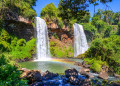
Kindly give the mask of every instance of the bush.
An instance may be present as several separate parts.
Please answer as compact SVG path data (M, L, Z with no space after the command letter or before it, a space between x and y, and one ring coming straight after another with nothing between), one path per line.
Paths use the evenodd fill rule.
M12 51L11 50L10 44L5 41L0 41L0 50L3 52L7 51L6 52Z
M17 46L25 46L26 44L26 40L24 39L20 39L19 41L18 39Z
M34 38L32 39L31 40L27 42L23 39L22 39L17 42L18 44L18 45L14 47L13 51L11 53L13 57L13 59L17 59L30 58L32 57L32 54L36 52L36 39Z
M9 60L6 60L4 56L3 56L1 57L0 58L0 86L20 86L27 85L27 81L22 79L20 79L20 76L21 72L17 69L19 68L14 65L10 64Z
M91 65L91 67L90 68L94 71L99 73L101 70L101 65L99 63L95 62Z
M120 59L119 61L120 57L120 39L119 41L120 37L120 36L114 35L113 35L108 38L99 39L95 39L91 44L90 48L84 53L84 59L85 57L88 58L98 60L105 62L108 62L106 63L110 66L109 67L113 68L113 69L116 73L120 74Z

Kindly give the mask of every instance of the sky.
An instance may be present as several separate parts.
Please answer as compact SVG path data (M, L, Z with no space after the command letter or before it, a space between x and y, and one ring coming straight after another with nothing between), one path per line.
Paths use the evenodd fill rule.
M110 7L107 7L101 3L100 2L98 6L96 6L96 13L99 8L104 10L105 9L114 11L112 12L116 12L120 11L120 0L111 0L113 1L106 4ZM47 4L54 3L56 7L58 7L59 1L60 0L37 0L36 4L37 5L33 7L35 10L37 14L37 16L40 16L40 12L42 11L42 7L43 9ZM93 16L94 12L94 7L91 3L87 9L89 10L89 11L91 15L91 18Z

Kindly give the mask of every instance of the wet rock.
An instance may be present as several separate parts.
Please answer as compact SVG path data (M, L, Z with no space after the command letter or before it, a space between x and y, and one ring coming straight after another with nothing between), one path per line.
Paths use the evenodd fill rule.
M108 73L103 71L102 70L98 76L99 77L97 78L108 79Z
M78 85L79 83L79 79L73 76L70 76L69 79L70 84L74 85Z
M84 61L83 60L82 65L85 65L86 63L86 61Z
M114 73L114 75L116 78L120 78L120 75Z
M109 85L112 86L120 86L120 83L114 82L113 82Z
M108 67L104 65L102 65L101 69L103 70L101 71L108 72Z
M44 82L44 86L59 86L60 82L56 80L52 80L48 81L44 81L43 84Z
M92 67L91 66L91 65L86 64L84 65L83 66L83 67L88 68Z
M82 66L82 63L78 62L75 62L74 65L81 66Z
M44 86L43 82L34 82L36 83L33 83L29 86Z
M86 73L86 77L89 78L94 78L93 74L91 73Z
M79 86L92 86L89 79L86 79L83 81L82 82Z
M95 77L91 74L93 73L89 73L90 69L85 68L81 68L79 72L81 75L84 75L88 78L93 78Z
M89 72L91 70L87 68L81 68L79 72L79 73L83 75L87 73L85 72Z
M33 70L29 71L26 75L26 79L30 81L28 82L29 84L33 83L37 81L38 82L42 80L42 79L40 71L36 70Z
M73 76L77 78L78 76L78 71L77 70L73 68L74 69L69 69L65 70L65 76L68 78L72 76Z
M25 68L21 68L20 71L22 71L22 73L21 78L25 78L30 70Z
M54 73L47 71L42 75L44 76L42 76L44 80L52 79L53 78L58 76L58 74L56 73Z

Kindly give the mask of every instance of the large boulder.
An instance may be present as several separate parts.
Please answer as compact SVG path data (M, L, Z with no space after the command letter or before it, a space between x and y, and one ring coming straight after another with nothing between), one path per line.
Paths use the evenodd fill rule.
M65 70L65 76L68 78L72 76L76 77L77 79L78 77L78 71L77 70L73 68L74 69L69 69Z
M108 78L108 73L103 71L102 70L98 76L98 78L101 78L107 80Z
M59 74L50 72L47 70L42 76L43 79L46 80L51 79L58 76L58 75Z
M42 81L41 72L37 70L33 70L29 71L26 75L26 79L30 81L28 83L30 84L35 82L39 82Z

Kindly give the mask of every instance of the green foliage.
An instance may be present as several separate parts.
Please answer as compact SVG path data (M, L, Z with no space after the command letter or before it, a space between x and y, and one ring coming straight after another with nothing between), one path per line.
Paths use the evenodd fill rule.
M97 29L98 28L94 28L96 27L90 24L92 23L85 23L84 25L83 23L84 30L87 32L86 37L87 37L87 41L91 41L96 37Z
M57 7L56 9L56 6L52 3L48 4L42 9L40 16L46 20L47 22L48 23L52 21L53 22L57 23L60 28L64 27L63 26L63 23L62 18L57 15L59 15L59 11Z
M2 55L0 58L0 86L25 86L26 85L27 86L27 81L22 79L20 79L20 76L21 72L17 69L19 68L14 65L10 64L9 60L8 60Z
M63 27L63 23L62 19L58 17L57 19L58 25L61 29Z
M92 67L90 67L93 71L98 72L102 71L101 70L101 65L99 63L95 62L90 66Z
M23 39L20 39L17 43L17 44L14 48L14 50L13 48L11 54L13 57L13 59L17 59L30 58L33 56L31 55L37 51L35 51L36 47L35 49L36 45L36 39L33 38L33 39L27 42Z
M99 33L103 32L105 28L106 24L105 22L101 20L97 20L95 26L98 30Z
M113 24L117 25L120 20L120 11L115 13L114 12L113 19Z
M52 56L55 57L73 57L73 53L74 51L72 47L70 46L67 48L65 45L64 48L62 44L58 44L60 43L56 41L56 42L51 41L50 44L50 51Z
M56 32L52 35L57 39L59 39L59 37L58 37Z
M94 59L107 62L110 67L113 68L116 73L120 74L120 59L119 61L120 57L120 54L119 56L120 52L120 40L119 42L120 36L114 35L112 36L108 37L110 38L99 39L95 39L91 44L90 49L89 47L88 51L85 52L84 57L91 58L89 59Z
M118 33L120 36L120 22L118 22Z
M104 33L104 37L110 37L110 33L111 33L113 27L111 26L107 26L107 27Z
M3 52L7 51L8 53L11 49L10 44L5 41L0 41L0 50Z
M20 46L25 46L26 44L26 40L24 39L20 39L19 41L18 39L17 45Z
M41 13L41 17L45 18L49 20L50 19L51 20L55 20L57 18L58 14L58 10L53 3L49 3L51 4L47 4L42 10Z
M27 42L26 41L25 39L19 39L15 36L13 35L9 35L9 34L5 29L1 29L0 36L0 54L4 54L7 58L14 60L16 59L31 58L33 53L37 52L35 51L36 47L36 39L34 38Z
M6 16L4 14L7 12L11 12L13 15L13 13L19 15L21 15L30 19L32 19L35 15L36 17L36 13L33 9L32 6L34 6L36 1L37 0L2 0L4 1L0 1L0 3L3 5L0 5L1 10L0 8L0 10L3 16Z

